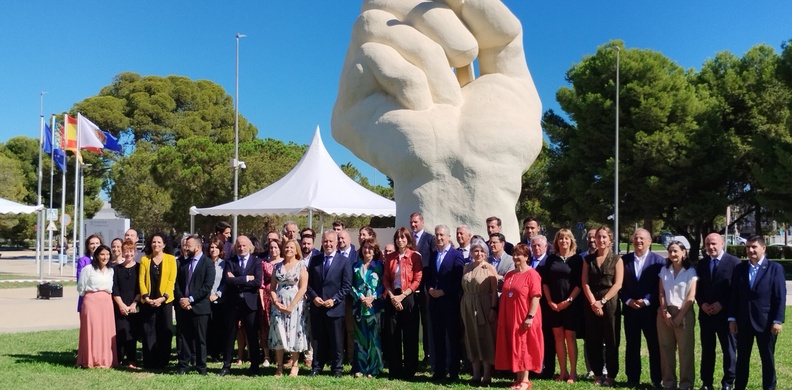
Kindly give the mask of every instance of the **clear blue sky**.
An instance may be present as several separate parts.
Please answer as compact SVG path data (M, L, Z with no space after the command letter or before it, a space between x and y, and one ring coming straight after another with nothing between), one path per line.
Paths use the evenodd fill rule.
M18 135L39 137L39 93L45 90L44 115L69 110L75 102L94 95L118 73L128 71L148 75L181 75L196 79L209 79L223 86L229 94L234 95L235 33L247 34L240 42L240 112L259 128L258 136L308 144L316 125L320 125L327 149L339 165L350 161L372 179L375 171L330 137L330 121L341 68L349 40L351 26L359 13L359 0L275 1L83 1L5 0L0 3L0 58L0 143ZM559 110L554 93L565 84L564 75L569 67L610 39L623 39L627 47L658 50L685 68L699 68L704 61L723 49L741 55L757 43L767 43L778 51L780 43L792 37L792 0L772 0L752 2L730 0L714 1L537 1L505 0L523 24L527 60L545 109ZM385 184L383 175L376 174L377 184Z

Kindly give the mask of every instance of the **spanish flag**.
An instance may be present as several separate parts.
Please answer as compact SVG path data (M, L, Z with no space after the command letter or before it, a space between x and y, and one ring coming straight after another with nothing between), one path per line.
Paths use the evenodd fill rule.
M77 147L77 119L64 114L64 118L63 123L58 123L57 130L61 135L61 149L65 151L72 151L81 163L82 159Z

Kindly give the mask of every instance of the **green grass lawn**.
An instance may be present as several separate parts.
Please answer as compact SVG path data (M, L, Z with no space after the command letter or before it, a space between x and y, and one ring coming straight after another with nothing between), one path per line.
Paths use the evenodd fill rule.
M93 369L86 370L74 368L78 335L77 330L0 334L0 389L103 389L215 389L223 388L246 389L274 389L278 388L303 389L321 388L332 389L411 389L442 388L428 382L428 372L421 372L414 382L394 381L379 378L371 379L356 379L349 376L337 379L326 376L315 378L304 376L309 372L303 369L299 378L273 378L274 368L262 369L263 376L255 378L244 376L244 368L232 368L233 376L221 378L211 374L205 377L194 374L183 376L173 375L174 370L158 373L117 370ZM778 339L776 353L779 390L792 384L792 355L787 355L792 349L792 330L785 330ZM534 380L534 389L599 389L589 381L582 381L573 385L550 381ZM749 388L761 388L760 359L754 350ZM649 383L648 356L644 347L642 382ZM492 387L505 388L511 383L511 376L495 380ZM624 383L623 356L619 362L621 371L616 380ZM212 373L220 369L220 364L214 363L209 366ZM458 389L469 388L466 384L460 383L449 387ZM577 371L584 373L584 363L580 359ZM700 353L697 347L696 355L697 365ZM696 389L701 385L697 375ZM716 382L720 376L716 367ZM787 317L792 311L787 307ZM462 379L470 379L468 374ZM621 351L625 347L622 341Z

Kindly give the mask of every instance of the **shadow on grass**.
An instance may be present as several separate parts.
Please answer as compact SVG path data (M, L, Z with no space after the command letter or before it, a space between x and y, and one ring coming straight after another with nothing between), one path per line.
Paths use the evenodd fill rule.
M75 367L77 353L76 349L71 351L41 351L35 354L10 354L6 356L16 359L15 363L19 364L30 363L44 363L56 366Z

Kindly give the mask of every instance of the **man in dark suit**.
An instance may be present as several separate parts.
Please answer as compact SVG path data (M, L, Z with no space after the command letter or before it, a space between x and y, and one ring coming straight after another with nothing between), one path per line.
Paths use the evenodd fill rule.
M696 289L696 301L699 306L699 325L701 349L700 376L703 384L700 390L713 390L714 374L716 359L716 336L720 343L723 357L723 376L721 383L722 389L731 390L734 384L736 369L736 337L729 332L727 317L730 305L731 283L733 272L736 265L740 263L740 259L725 252L723 237L718 233L711 233L705 239L705 249L707 256L700 260L696 269L698 278Z
M352 311L353 299L351 294L347 294L345 298L346 309L345 312L345 352L346 362L352 365L352 371L357 372L356 362L354 358L354 319ZM351 243L351 236L347 230L343 229L336 231L338 235L338 245L337 250L340 254L348 259L351 264L354 264L357 260L358 253Z
M624 268L623 283L619 295L624 307L623 312L626 348L625 355L625 371L629 388L639 386L641 375L641 335L642 331L646 341L649 357L650 378L655 388L661 388L661 372L659 344L657 330L657 315L659 287L659 273L666 262L662 257L650 251L651 239L650 233L644 229L637 229L632 236L634 251L623 256Z
M459 225L456 230L456 238L458 245L456 249L461 252L465 263L466 264L472 261L471 258L471 249L470 249L472 234L468 225Z
M487 233L489 237L496 233L501 233L502 227L502 221L499 217L493 216L486 219ZM505 237L502 241L504 249L503 250L507 255L511 256L512 254L514 245L512 243L505 241ZM490 245L490 241L487 241L487 244Z
M215 278L215 268L212 260L203 255L201 238L195 234L185 240L183 253L184 259L178 268L174 293L177 301L176 312L178 336L181 340L181 348L178 358L178 374L185 374L189 371L190 358L195 357L195 369L202 375L206 375L207 346L206 342L208 322L211 314L211 307L209 298Z
M450 382L459 380L460 346L459 340L460 332L460 314L461 280L464 264L464 260L462 254L451 246L449 228L444 225L438 225L435 229L436 248L430 258L428 273L425 277L430 315L432 319L432 330L434 341L434 347L432 354L434 361L434 370L433 381L445 381L447 372Z
M244 327L249 351L250 362L249 375L257 376L261 359L259 345L259 319L260 301L258 291L261 285L262 275L262 269L261 260L251 254L253 247L249 238L245 236L239 236L235 244L236 254L227 262L224 270L223 281L226 289L224 293L227 317L226 334L226 346L223 366L218 375L223 376L230 374L231 359L234 355L234 345L240 319Z
M416 251L421 255L423 267L423 271L422 275L427 275L430 256L436 245L434 236L424 230L424 220L421 212L413 212L410 217L410 227L416 243ZM424 361L430 363L433 368L433 363L431 359L431 352L433 349L433 338L431 330L431 320L427 312L428 302L428 296L426 293L425 279L423 279L419 290L415 292L415 301L420 317L422 332L422 342L424 354Z
M737 336L737 349L735 389L745 390L748 382L750 357L755 338L762 365L762 388L766 390L776 390L776 379L774 355L776 340L782 329L785 314L786 298L786 289L784 271L781 265L765 258L766 245L762 236L754 236L749 239L745 245L748 261L736 265L732 277L728 322L731 333Z
M544 349L543 368L538 377L542 379L552 379L555 372L556 355L555 348L555 342L550 321L543 321L542 326L544 345ZM545 276L545 267L547 258L549 245L546 236L539 234L535 234L530 240L531 255L530 266L536 270L543 279ZM540 307L544 319L548 314L552 310L548 304L546 299L540 299Z
M352 276L352 264L350 260L337 251L338 235L335 231L329 230L322 235L322 245L323 253L311 258L308 268L308 283L306 295L310 304L310 315L314 354L311 370L311 376L315 376L322 372L325 363L329 363L334 376L341 377L342 373L342 359L344 343L345 298L351 290Z

